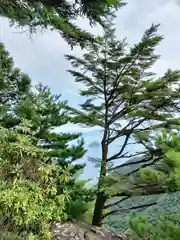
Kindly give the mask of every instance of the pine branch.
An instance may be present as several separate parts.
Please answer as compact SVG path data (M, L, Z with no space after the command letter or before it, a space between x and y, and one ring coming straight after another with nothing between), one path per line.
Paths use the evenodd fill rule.
M118 159L116 158L120 156L118 155L121 155L124 150L129 139L131 135L131 132L129 132L126 136L123 144L120 151L116 154L115 154L111 157L107 159L107 162L109 162L113 160Z
M136 134L138 131L142 131L142 129L137 129L137 127L141 125L147 118L145 116L143 119L139 120L137 124L136 124L130 129L128 134L126 136L123 144L120 151L112 156L113 157L111 157L107 160L110 161L117 159L123 152L131 135L134 131L134 129L136 129L135 132ZM116 137L111 138L110 142L114 141L114 140L122 135L122 132L130 125L128 122L127 126L126 126L121 130L118 132L120 133L115 136ZM163 103L160 103L152 112L152 114L156 111L161 107ZM149 130L152 128L150 127L145 128L147 129L143 129L144 131ZM162 124L158 124L164 126L168 124L164 123L166 124L162 123L164 124L160 123ZM166 99L165 98L164 103L168 100Z
M156 33L159 26L159 24L157 25L153 25L147 30L142 38L141 42L137 45L133 46L135 47L131 49L131 54L125 58L133 57L132 58L132 60L130 64L129 65L129 61L124 65L119 75L117 76L115 81L113 85L113 88L110 95L108 100L110 100L115 92L119 83L119 79L124 76L125 76L135 63L147 49L147 45L149 48L149 44L151 44L149 51L152 52L153 52L155 46L157 46L159 42L163 39L161 36L154 36L154 33ZM148 67L145 64L143 69L142 67L142 71L143 70ZM156 56L155 58L157 61L158 56ZM153 39L154 41L156 38L156 40L153 44ZM152 54L149 54L151 58L154 58L150 55ZM111 100L114 101L114 100L115 99ZM151 43L149 42L151 41ZM127 70L126 68L127 66Z
M98 85L94 82L93 82L92 78L89 77L79 72L71 70L68 70L69 73L71 73L71 75L75 77L76 82L80 82L81 80L86 81L90 86L91 84L93 88L99 92L99 93L104 94L104 90L97 86ZM68 57L71 55L66 55L66 57Z
M127 113L126 107L125 107L121 110L115 114L115 111L119 108L122 103L119 105L117 106L119 107L116 107L113 113L110 122L109 120L109 125L114 123L115 122Z
M126 63L128 64L125 64L120 73L116 78L115 82L114 80L113 89L112 88L111 93L108 99L109 102L112 97L111 103L112 102L113 102L118 95L118 94L113 97L113 94L116 93L117 87L119 83L119 79L124 76L126 75L126 74L129 70L134 64L135 62L138 58L140 54L140 51L135 57L132 62L126 70L124 69L128 66L129 62Z

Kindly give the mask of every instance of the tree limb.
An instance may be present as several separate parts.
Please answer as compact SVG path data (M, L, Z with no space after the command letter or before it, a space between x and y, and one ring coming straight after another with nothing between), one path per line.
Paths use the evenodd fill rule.
M142 159L137 161L131 162L127 162L116 166L110 169L111 171L114 170L124 167L138 164L146 162L149 162L152 158L152 156L150 156L146 159ZM136 155L132 155L132 157L134 156Z
M167 189L167 187L165 186L161 186L151 185L153 186L149 186L141 187L139 190L137 186L137 189L133 189L135 190L137 190L130 193L126 192L117 193L112 197L123 197L127 196L131 197L138 196L148 196L153 195L162 194L166 193Z
M121 155L124 150L129 139L131 135L131 132L129 132L126 136L125 140L122 146L120 151L116 154L115 154L109 158L108 157L107 162L111 161L115 159L117 159L118 156Z
M128 195L127 197L125 197L122 199L116 201L112 203L110 203L104 206L104 209L106 209L114 206L130 198Z
M149 163L147 163L142 165L138 168L126 174L126 176L128 176L137 172L141 169L152 165L156 163L157 162L163 158L159 157L155 159Z
M128 212L131 210L133 210L141 208L146 208L157 204L157 202L151 202L153 203L144 204L136 206L135 206L128 208L122 208L117 210L113 210L105 214L104 214L103 218L104 218L110 215L115 214L121 213Z
M130 129L129 129L127 133L123 144L119 152L115 154L106 160L109 161L107 162L117 159L117 157L119 157L123 152L127 144L130 137L133 132L133 130L137 127L144 121L145 121L145 118L142 119ZM113 141L120 136L118 136L118 135L114 137ZM125 128L119 132L122 133L124 129L125 130L126 128L127 127L123 127Z

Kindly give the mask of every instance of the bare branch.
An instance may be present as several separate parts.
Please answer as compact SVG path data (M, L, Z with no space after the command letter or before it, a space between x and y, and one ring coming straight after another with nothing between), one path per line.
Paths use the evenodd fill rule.
M112 138L114 139L110 139L110 143L112 142L117 138L124 135L128 134L130 131L132 135L133 132L134 134L134 129L135 129L143 123L146 119L147 118L143 118L138 121L138 122L133 119L130 121L129 122L127 125L120 130L115 130L115 129L113 130L117 132L117 135ZM126 129L131 125L133 125L134 123L135 125L130 128L132 129ZM142 129L141 130L142 132Z
M138 142L127 143L127 145L135 145L140 144L139 140Z
M107 159L107 162L111 161L115 159L117 159L118 156L121 155L124 150L129 139L131 135L131 132L129 132L126 136L125 140L122 146L120 151L116 154L115 154L111 157Z
M117 193L112 197L122 197L129 196L127 197L142 196L148 196L152 195L165 194L167 191L167 186L160 186L156 184L146 185L148 184L144 185L146 184L142 185L144 184L140 185L138 185L133 189L134 191L129 193L127 192L123 192ZM178 191L177 189L176 191Z
M146 208L157 204L157 202L153 202L151 203L144 204L136 206L135 206L128 208L123 208L116 210L111 211L105 214L104 214L103 218L104 218L110 215L114 214L118 214L131 211L132 210L143 208Z
M137 152L133 154L127 155L128 152L125 153L119 156L117 159L126 158L130 158L138 156L142 154L146 154L147 152L148 151L143 151L141 152Z
M128 176L137 172L141 169L146 167L151 166L163 158L161 157L157 157L159 158L156 158L152 161L149 163L144 164L142 165L138 168L126 174L126 176Z
M125 197L122 199L116 201L112 203L105 205L104 208L106 209L116 205L130 198L128 195L127 197Z
M149 162L152 158L152 156L151 156L146 159L142 159L137 161L131 162L127 162L123 164L121 164L110 169L110 170L114 170L124 167L138 164L146 162ZM132 157L136 156L134 155L136 154L132 155Z
M128 131L127 135L126 136L123 144L119 152L115 154L106 160L108 161L108 162L116 159L122 154L127 144L130 137L133 132L133 130L137 127L144 121L145 121L145 118L142 119L129 130ZM120 136L117 135L115 136L113 141ZM120 132L120 135L123 131L122 129ZM124 127L124 131L125 129L127 127Z
M109 124L112 124L120 118L125 115L127 111L125 107L121 110L119 111L115 114L115 111L121 106L119 105L120 106L116 107L112 114L111 121L110 119Z

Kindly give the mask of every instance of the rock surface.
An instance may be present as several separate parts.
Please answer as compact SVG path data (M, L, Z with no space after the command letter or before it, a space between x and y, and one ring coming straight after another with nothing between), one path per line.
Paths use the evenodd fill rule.
M92 226L89 226L85 224L79 222L73 221L69 222L62 223L58 222L54 222L51 227L52 237L53 240L100 240L104 239L109 240L131 240L130 236L122 234L117 234L103 230L100 228Z

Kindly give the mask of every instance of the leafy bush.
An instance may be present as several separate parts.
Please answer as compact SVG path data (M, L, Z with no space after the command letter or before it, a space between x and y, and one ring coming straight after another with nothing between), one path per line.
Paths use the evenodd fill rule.
M57 180L54 176L59 176L59 182L62 178L61 167L53 165L44 164L45 160L44 155L44 150L40 149L33 145L34 138L27 126L22 124L21 126L15 129L11 130L3 128L0 128L0 170L1 174L0 195L0 215L2 216L1 221L2 225L9 231L15 231L21 235L22 233L29 235L35 236L45 239L50 239L49 226L50 221L64 219L67 217L65 211L66 201L68 201L68 194L57 194L57 191L55 183Z
M0 213L2 217L3 215L4 225L10 230L15 230L21 234L24 232L36 234L44 239L50 239L50 234L48 229L50 221L58 219L62 219L66 217L64 212L65 206L65 195L53 196L42 196L45 194L44 190L39 185L24 181L18 181L13 185L6 183L0 185Z
M0 239L3 240L22 240L22 237L19 236L14 233L10 232L12 233L10 233L6 231L7 232L0 232Z
M50 239L49 225L52 221L65 220L68 218L85 219L86 213L89 209L89 204L94 194L92 190L85 187L86 181L76 181L73 175L70 173L71 169L71 165L69 165L65 168L59 165L46 163L46 150L40 148L35 145L36 139L29 127L30 122L23 121L18 127L12 129L0 128L0 171L1 175L0 190L0 206L1 226L9 232L14 232L22 236L27 236L31 239Z
M172 240L176 240L180 239L180 213L175 213L177 214L172 216L169 214L160 215L157 219L156 223L151 223L148 221L148 217L146 217L142 215L134 217L130 222L131 230L132 228L132 234L134 237L134 239L154 240L161 240L165 239Z

